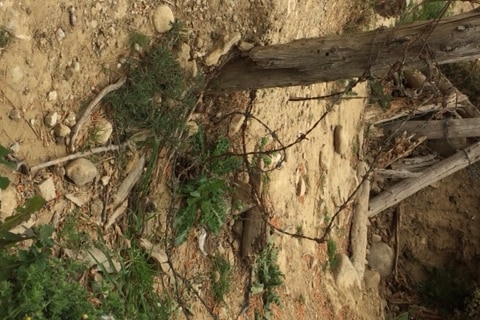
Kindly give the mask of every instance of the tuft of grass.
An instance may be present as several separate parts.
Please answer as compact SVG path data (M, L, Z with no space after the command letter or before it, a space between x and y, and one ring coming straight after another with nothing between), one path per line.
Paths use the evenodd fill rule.
M109 273L105 265L100 264L98 265L106 281L93 283L93 290L95 297L102 302L104 313L113 315L117 319L167 319L172 309L172 304L170 298L166 295L163 297L154 290L154 281L155 277L158 272L153 265L149 263L149 256L145 254L136 239L132 239L131 246L123 255L107 250L102 243L97 244L101 249L107 258L109 266L114 270L114 260L118 261L121 265L120 269L113 273Z
M182 38L182 32L178 24L162 38L159 43L155 43L140 59L130 59L127 65L128 81L124 86L108 95L105 100L110 106L120 136L124 136L136 130L145 129L152 130L156 138L174 145L178 144L178 137L185 128L186 119L190 112L194 108L197 96L203 81L200 77L187 83L183 77L183 72L177 60L172 54L174 47ZM133 40L142 42L146 39L137 34L132 36Z
M211 277L210 277L212 285L213 294L215 301L219 302L223 302L224 297L230 290L230 285L232 280L233 272L231 266L225 258L221 256L215 256L212 262Z
M369 99L369 103L376 103L380 105L384 110L388 109L392 100L392 95L386 89L384 85L381 81L377 80L373 80L368 82L369 87L370 91Z
M256 260L255 267L256 280L252 286L252 294L263 293L264 312L264 319L270 319L271 315L271 305L275 304L281 307L282 305L279 295L276 291L277 287L281 286L285 277L281 271L277 263L278 253L278 249L275 248L272 243L269 243L260 254Z
M447 4L447 1L432 1L427 0L419 4L415 4L414 2L409 2L405 13L401 16L397 22L397 24L406 24L411 23L417 21L431 20L439 17L442 11ZM447 9L446 15L449 16L449 12Z
M329 268L331 269L335 269L338 264L338 261L336 257L337 253L337 248L335 240L329 239L327 241L327 254L329 261Z
M135 45L139 45L140 47L144 47L148 45L150 42L150 38L146 35L142 33L137 31L134 31L130 34L129 39L129 44L131 49L135 49Z

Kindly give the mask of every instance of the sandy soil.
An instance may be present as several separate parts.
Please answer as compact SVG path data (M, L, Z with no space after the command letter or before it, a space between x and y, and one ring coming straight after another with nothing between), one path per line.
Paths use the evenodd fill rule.
M151 16L153 9L164 1L145 0L130 2L126 0L70 1L24 1L2 0L0 4L0 21L15 37L12 44L0 52L0 144L6 146L17 143L21 146L15 157L33 165L68 154L65 146L56 142L51 130L44 125L43 119L48 112L57 111L63 119L71 111L76 112L104 86L119 78L122 59L129 53L128 36L133 29L155 37ZM362 117L367 94L366 84L355 87L356 96L331 106L331 101L287 102L290 96L310 96L328 94L342 86L338 83L281 89L258 90L252 113L276 132L280 140L287 145L312 126L327 109L332 109L307 138L287 151L287 159L280 168L269 174L268 197L273 214L272 220L278 227L289 231L302 230L303 234L314 237L321 236L326 221L345 200L358 184L357 166L362 157L363 134ZM348 1L256 1L178 0L170 4L176 17L185 23L192 58L202 67L203 59L219 36L240 32L243 40L256 44L274 44L301 38L340 33L356 7ZM275 319L383 319L383 303L377 291L345 290L336 286L330 271L324 267L328 262L325 245L275 234L272 239L280 250L278 262L285 277L284 284L279 290L283 307L273 309ZM52 177L56 183L58 198L49 202L49 210L42 211L30 222L36 224L52 222L57 224L75 207L62 196L70 191L88 201L97 199L106 191L98 186L75 188L54 171L47 171L41 175ZM242 307L245 284L249 276L245 265L238 257L238 246L229 242L231 235L226 235L215 249L226 255L235 267L235 287L222 305L213 307L221 319L234 319ZM204 275L208 270L208 262L194 242L176 250L176 262L186 276ZM347 251L351 207L347 207L342 213L332 234L341 252ZM28 178L4 171L16 185L26 185L23 189L17 188L19 201L32 194L39 177ZM333 130L338 124L343 126L347 143L346 153L340 155L334 151ZM258 122L251 121L247 130L250 147L268 133ZM210 318L204 307L191 296L192 309L196 319ZM475 242L461 251L472 260L479 247ZM442 208L458 205L463 193L459 191ZM242 111L246 101L241 93L231 108ZM415 234L406 233L405 247L416 247ZM69 9L73 5L76 9L77 24L73 26L69 21ZM12 109L20 110L21 119L15 122L8 117ZM305 180L306 192L298 197L297 188L300 179ZM415 220L406 219L405 230L412 230ZM253 307L243 315L243 319L253 319ZM251 300L252 307L258 305L258 297ZM466 214L471 216L475 210L473 205ZM52 100L50 92L56 92L57 98ZM208 296L209 290L198 290ZM62 39L59 29L66 35ZM198 241L196 233L191 239ZM457 250L455 245L448 249Z

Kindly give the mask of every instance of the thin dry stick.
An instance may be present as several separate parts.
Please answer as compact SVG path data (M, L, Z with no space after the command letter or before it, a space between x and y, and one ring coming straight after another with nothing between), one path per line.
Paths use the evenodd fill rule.
M81 128L96 106L100 102L103 97L109 93L118 89L126 82L126 77L123 77L117 81L117 82L106 87L90 102L81 118L79 120L72 132L70 148L73 153L75 150L75 142L79 132Z
M111 151L114 151L120 149L121 145L110 145L110 146L94 148L88 151L80 152L73 154L60 158L43 163L40 164L32 167L30 169L31 172L35 172L41 169L45 168L62 163L68 161L83 157L85 157L89 156L93 154Z

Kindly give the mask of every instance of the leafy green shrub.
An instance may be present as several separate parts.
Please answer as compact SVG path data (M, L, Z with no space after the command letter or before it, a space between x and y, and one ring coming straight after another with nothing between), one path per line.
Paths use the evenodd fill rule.
M179 189L180 194L185 200L185 204L177 213L173 225L177 232L175 243L178 246L186 240L189 230L198 223L206 227L214 233L218 233L223 225L227 213L226 196L229 189L227 182L227 175L240 167L241 163L240 159L233 157L226 157L220 156L227 152L230 144L226 137L219 137L211 151L206 145L203 130L200 130L193 138L192 154L195 158L191 161L200 165L199 172L199 176L190 178L181 185Z
M256 261L255 267L256 279L252 287L252 293L254 294L263 292L264 314L264 319L270 319L271 315L270 307L274 303L279 306L282 305L279 297L276 291L276 288L283 284L284 275L281 271L277 263L278 253L278 249L275 248L272 243L269 243L260 254Z
M205 176L201 176L200 178L189 181L186 185L181 188L181 192L186 198L186 203L184 207L180 209L174 222L174 226L177 230L176 245L183 243L186 239L189 229L193 227L196 223L200 223L206 226L211 232L218 233L223 224L227 209L224 197L227 189L224 179L214 178L209 178ZM201 213L199 217L197 213Z
M428 268L427 273L428 279L419 284L417 290L423 302L426 306L436 308L441 314L452 314L455 309L462 310L466 299L471 291L470 290L466 282L462 281L461 277L455 270L451 269Z
M215 301L219 302L223 301L223 296L230 291L230 284L232 280L232 269L229 263L224 257L220 256L215 256L213 259L211 274L211 280L212 284L213 294Z
M60 319L81 319L82 315L86 314L90 316L100 314L93 304L88 300L89 294L78 282L79 277L85 269L79 264L64 261L51 256L51 249L54 243L50 236L54 229L49 225L40 227L37 231L38 240L27 250L19 250L17 254L11 254L4 251L0 251L0 313L3 319L20 319L27 316L37 319L47 319L51 320Z

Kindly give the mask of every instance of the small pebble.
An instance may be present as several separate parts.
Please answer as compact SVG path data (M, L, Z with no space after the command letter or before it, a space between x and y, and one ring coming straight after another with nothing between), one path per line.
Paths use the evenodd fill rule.
M102 145L107 143L110 138L113 131L113 127L111 123L105 119L101 119L95 124L95 128L94 129L95 135L94 139L96 144L98 145Z
M52 200L56 198L56 191L54 183L52 178L47 179L37 186L40 196L47 201L48 201Z
M66 36L65 32L60 28L58 28L55 33L58 41L62 41Z
M9 113L9 118L15 121L19 121L21 119L21 115L20 111L19 111L16 109L12 109Z
M20 144L17 142L16 142L10 146L10 149L13 154L14 152L14 154L19 152L20 150Z
M101 178L101 182L103 186L107 186L110 181L111 177L109 176L104 176Z
M76 26L77 22L76 11L75 7L71 6L68 8L69 16L69 21L71 25L72 26Z
M44 120L46 126L50 127L54 127L57 124L58 120L59 117L57 112L53 112L53 111L48 113ZM33 123L32 124L33 126Z
M61 123L59 123L54 126L54 134L58 137L64 137L68 136L71 132L71 129L67 126Z
M67 127L72 127L76 125L76 116L74 112L69 112L65 118L64 121L65 125L69 126Z
M73 77L74 73L74 70L71 68L67 68L64 73L64 79L68 81L69 80Z
M173 23L175 19L172 11L169 6L165 5L160 5L154 10L153 17L153 24L156 31L160 33L163 33L170 30L172 27L171 23Z
M76 72L79 72L80 70L80 63L78 61L74 61L72 65L73 66L73 70Z
M98 173L96 166L92 162L87 159L83 158L78 159L74 160L68 164L65 168L67 177L73 181L77 186L81 186L94 180Z
M58 95L57 91L53 90L54 91L50 91L48 94L48 101L56 101L58 97Z

